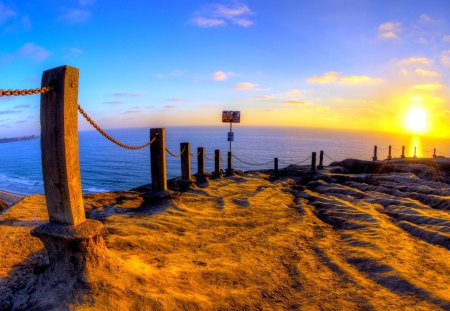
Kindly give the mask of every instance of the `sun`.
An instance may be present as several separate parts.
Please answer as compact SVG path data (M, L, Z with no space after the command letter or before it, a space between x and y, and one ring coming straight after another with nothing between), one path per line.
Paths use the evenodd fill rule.
M422 107L418 106L414 106L416 107L411 107L407 112L405 118L405 126L408 131L412 133L421 134L423 134L427 132L429 127L428 122L428 114L426 110Z

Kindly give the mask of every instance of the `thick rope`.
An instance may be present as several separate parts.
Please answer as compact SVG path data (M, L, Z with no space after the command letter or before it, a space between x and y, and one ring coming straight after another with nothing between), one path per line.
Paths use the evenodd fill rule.
M147 143L143 145L137 146L135 146L127 145L115 139L104 131L104 130L100 128L84 110L78 103L78 109L81 114L95 129L107 139L113 143L123 148L131 150L139 150L144 148L150 145L155 141L157 137L155 137Z
M185 151L187 149L183 148L183 149L180 153L176 154L171 151L171 150L166 147L167 148L165 148L168 153L173 157L177 157L176 158L181 156Z
M257 166L263 166L273 163L273 160L270 161L265 163L253 163L247 162L241 159L234 155L232 155L234 158L243 163L248 165Z
M52 90L52 87L44 87L42 88L17 90L7 90L1 89L0 92L0 97L5 96L21 96L39 94L43 94L48 92Z
M279 161L281 164L290 165L298 165L302 164L306 162L312 158L312 156L309 156L309 157L300 162L295 163L291 163L279 160Z
M327 154L325 153L323 154L330 160L334 162L339 162Z

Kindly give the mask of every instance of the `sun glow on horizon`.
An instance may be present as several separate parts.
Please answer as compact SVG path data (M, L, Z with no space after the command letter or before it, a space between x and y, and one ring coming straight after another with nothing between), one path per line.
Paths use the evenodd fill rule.
M406 114L405 119L405 127L408 132L416 134L426 134L429 130L429 118L428 113L424 107L417 105L409 108Z

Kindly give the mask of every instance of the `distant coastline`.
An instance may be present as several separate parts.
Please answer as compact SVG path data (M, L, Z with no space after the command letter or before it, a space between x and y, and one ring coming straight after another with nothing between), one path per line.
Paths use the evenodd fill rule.
M35 135L31 135L29 136L24 136L9 138L0 138L0 143L6 143L18 141L29 140L37 139L39 137Z

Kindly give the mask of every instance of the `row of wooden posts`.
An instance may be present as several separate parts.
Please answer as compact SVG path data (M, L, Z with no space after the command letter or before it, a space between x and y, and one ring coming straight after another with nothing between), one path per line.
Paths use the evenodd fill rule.
M155 128L150 130L150 140L154 140L150 147L150 161L151 169L152 191L155 192L167 191L168 187L167 182L166 155L166 133L165 128ZM181 173L181 181L189 182L191 179L191 151L190 144L186 142L180 143ZM205 147L197 147L197 171L196 176L201 177L207 175L205 168ZM214 153L214 169L213 176L221 176L221 157L220 150L216 149ZM311 158L311 170L314 171L317 169L323 169L323 162L324 152L320 150L319 160L319 164L316 168L316 152L313 152ZM232 162L232 152L227 152L227 165L226 174L229 175L233 173ZM279 178L279 162L278 158L274 158L274 167L273 178Z
M374 147L373 156L372 158L374 162L378 160L377 150L378 152L378 147L376 144ZM390 144L388 147L388 154L387 159L390 160L392 159L392 147ZM405 158L405 146L402 146L402 152L400 156L400 158ZM417 148L415 145L414 148L413 158L417 158ZM437 157L436 152L436 148L434 148L433 153L433 158L435 158Z

